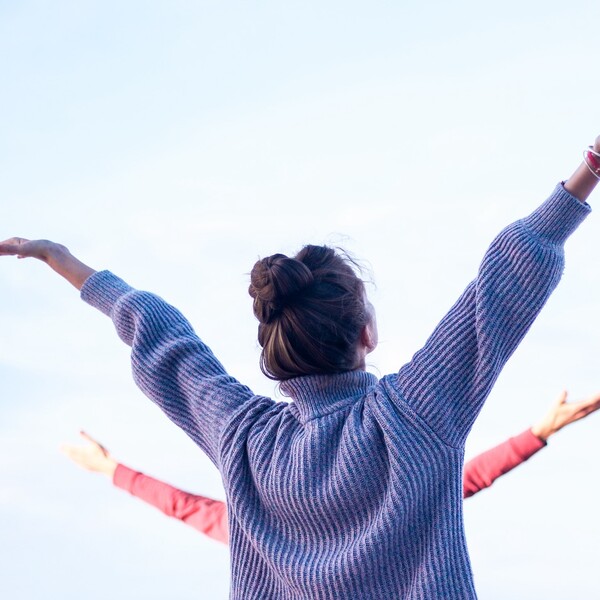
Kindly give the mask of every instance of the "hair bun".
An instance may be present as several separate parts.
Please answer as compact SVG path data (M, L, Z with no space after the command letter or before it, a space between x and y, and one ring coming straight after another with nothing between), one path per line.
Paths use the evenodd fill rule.
M254 301L254 314L261 323L268 323L278 316L285 307L299 294L314 282L312 271L304 264L294 258L290 258L282 254L275 254L258 261L251 270L249 292Z

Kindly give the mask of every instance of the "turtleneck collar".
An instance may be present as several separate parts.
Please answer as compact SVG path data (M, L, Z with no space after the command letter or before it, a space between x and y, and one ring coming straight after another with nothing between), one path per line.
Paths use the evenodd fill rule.
M280 387L281 391L293 400L303 422L335 411L352 401L365 395L377 382L377 376L365 371L359 370L330 375L309 375L295 378L281 382Z

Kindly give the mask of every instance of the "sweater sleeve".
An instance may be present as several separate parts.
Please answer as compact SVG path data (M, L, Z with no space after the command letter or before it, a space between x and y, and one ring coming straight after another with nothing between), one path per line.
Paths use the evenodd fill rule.
M531 215L508 226L495 238L484 257L477 276L439 324L424 346L398 373L395 380L401 399L424 420L442 440L454 447L462 446L471 427L501 370L524 336L560 279L564 265L563 244L590 211L589 206L569 194L560 183L552 195Z
M81 292L82 299L111 318L121 339L132 348L131 355L133 377L140 389L163 410L172 421L186 432L207 454L218 467L221 436L229 417L248 402L259 401L248 388L229 376L211 351L195 333L190 324L179 311L154 294L136 290L108 271L101 271L90 276L83 286ZM271 401L261 397L263 403Z
M500 444L476 456L465 464L463 476L463 497L467 498L490 486L496 479L510 471L524 462L544 447L547 443L532 433L530 428L519 435L511 438Z
M228 543L228 529L227 512L225 503L198 495L194 495L171 486L163 482L119 464L114 474L113 481L115 486L128 492L134 496L159 509L166 515L182 521L213 539L226 544Z

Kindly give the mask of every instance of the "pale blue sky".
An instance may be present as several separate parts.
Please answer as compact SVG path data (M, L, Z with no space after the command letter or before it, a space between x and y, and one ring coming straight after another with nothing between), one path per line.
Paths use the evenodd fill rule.
M96 268L110 268L136 286L156 291L181 309L229 370L259 393L274 394L274 385L260 375L253 317L247 292L247 274L258 255L293 251L306 242L342 244L368 263L375 282L371 295L378 312L381 341L370 368L381 374L397 369L421 344L473 275L486 245L501 227L533 209L578 163L582 149L598 132L598 2L569 2L185 2L0 2L0 158L1 238L18 235L56 239ZM107 319L77 300L77 293L40 263L3 259L0 268L0 479L0 594L13 599L227 598L227 550L114 489L98 475L81 472L56 450L84 427L125 462L194 492L223 497L219 476L199 450L141 395L130 380L128 354ZM597 596L600 523L596 508L599 416L558 435L541 455L464 506L468 538L480 598L487 600L590 598ZM599 226L595 213L568 243L565 279L501 377L468 442L470 455L527 427L566 386L576 399L600 388L598 361Z

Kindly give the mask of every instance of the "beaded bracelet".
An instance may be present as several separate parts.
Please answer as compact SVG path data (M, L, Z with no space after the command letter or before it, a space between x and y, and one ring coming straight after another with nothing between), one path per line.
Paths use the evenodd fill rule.
M596 178L600 179L600 153L593 150L592 146L584 151L584 161L586 165L590 171Z

